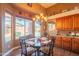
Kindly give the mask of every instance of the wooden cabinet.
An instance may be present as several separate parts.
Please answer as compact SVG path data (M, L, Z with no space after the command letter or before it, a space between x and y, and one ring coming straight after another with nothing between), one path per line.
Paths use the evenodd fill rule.
M79 38L66 37L57 36L55 42L55 48L53 49L54 53L54 55L66 55L64 56L69 55L79 55ZM63 54L61 54L62 51ZM64 53L63 51L64 49Z
M56 20L56 23L57 27L56 25L57 29L58 30L74 30L73 26L73 22L74 18L73 16L66 16L61 18L60 18Z
M63 25L62 21L63 23L62 18L58 18L57 20L56 18L56 29L58 30L62 30L63 29Z
M67 24L66 23L67 27L66 29L69 30L73 30L73 16L67 16L67 20L66 18L67 22L66 20Z
M67 28L67 21L65 16L64 18L63 29L66 30Z
M62 17L61 19L62 27L61 25L61 30L64 30L64 17Z
M62 38L62 46L64 49L71 50L71 38L63 37Z
M74 30L79 30L79 14L75 14L77 15L74 15Z
M55 44L56 47L62 48L62 37L56 37Z
M61 29L61 22L60 18L58 19L56 19L56 29L59 30Z
M77 52L75 53L79 53L79 38L73 38L72 43L72 51Z

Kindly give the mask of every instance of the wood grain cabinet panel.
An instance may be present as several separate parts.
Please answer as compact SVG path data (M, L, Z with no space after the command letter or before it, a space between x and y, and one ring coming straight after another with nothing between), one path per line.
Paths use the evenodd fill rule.
M62 48L62 37L56 37L55 44L56 47Z
M68 23L69 25L68 21L68 17L64 17L64 23L63 21L64 25L64 30L68 30Z
M70 21L70 25L71 23L70 28L72 30L74 30L74 15L72 15Z
M61 19L62 27L61 25L61 30L64 30L64 17L62 17Z
M68 16L64 17L64 23L63 21L64 25L64 30L73 30L73 16Z
M63 48L67 50L71 50L71 38L62 37L62 44Z
M77 15L74 15L74 30L79 30L79 14L75 14Z
M73 30L73 16L68 16L68 30Z
M59 18L57 19L56 20L56 29L58 30L62 30L62 20L63 19Z
M60 20L61 19L56 19L56 29L59 30L60 30L60 25L61 27Z
M56 19L56 23L57 27L56 25L57 29L58 30L74 30L73 26L74 27L73 25L74 17L73 15L71 16L67 16L60 18Z
M75 53L79 53L79 38L74 38L72 41L72 51L77 52Z

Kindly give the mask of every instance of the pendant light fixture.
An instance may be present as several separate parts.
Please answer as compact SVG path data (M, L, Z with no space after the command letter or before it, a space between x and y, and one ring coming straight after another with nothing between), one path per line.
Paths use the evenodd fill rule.
M33 21L38 20L42 22L47 22L47 16L42 13L41 13L39 14L38 14L33 17ZM41 7L40 5L40 10L42 10Z

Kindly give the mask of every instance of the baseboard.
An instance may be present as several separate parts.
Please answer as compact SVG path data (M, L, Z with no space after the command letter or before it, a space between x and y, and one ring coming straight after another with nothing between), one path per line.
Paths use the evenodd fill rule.
M6 56L16 49L20 48L20 46L16 46L18 47L15 47L10 50L1 56Z

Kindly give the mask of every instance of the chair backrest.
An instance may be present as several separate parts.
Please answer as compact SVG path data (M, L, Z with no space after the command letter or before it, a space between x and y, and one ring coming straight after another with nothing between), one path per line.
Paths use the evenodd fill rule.
M25 40L27 39L23 36L18 39L20 40L21 52L22 54L27 55L27 51L26 46L27 48Z
M51 37L51 41L49 45L49 56L50 54L53 49L55 42L56 37L55 39L55 37Z
M25 55L27 55L27 49L26 40L30 39L31 37L32 39L32 35L28 35L26 36L22 36L19 38L21 49L21 53Z
M34 37L32 35L28 35L23 37L27 38L26 39L26 40Z

